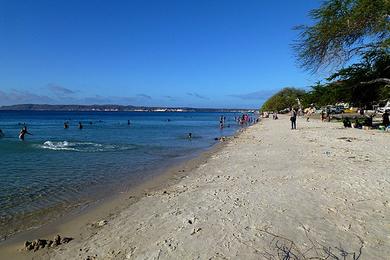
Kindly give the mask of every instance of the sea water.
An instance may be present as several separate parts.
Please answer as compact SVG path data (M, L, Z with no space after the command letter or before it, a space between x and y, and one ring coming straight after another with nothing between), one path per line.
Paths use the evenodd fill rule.
M184 112L171 113L165 112L61 112L33 111L0 111L0 127L6 136L0 138L0 232L9 233L11 225L20 225L20 221L35 214L44 214L51 209L63 208L80 202L87 199L91 202L95 198L123 190L177 159L190 156L210 147L217 142L216 137L232 135L239 127L233 119L240 114L234 113L223 113L226 118L225 128L221 130L219 124L220 113L206 113ZM25 141L18 140L18 133L25 123L31 135L26 135ZM69 128L65 129L63 123L69 121ZM83 124L83 130L78 129L78 122ZM188 139L188 133L192 133L192 138ZM17 230L18 226L11 228Z

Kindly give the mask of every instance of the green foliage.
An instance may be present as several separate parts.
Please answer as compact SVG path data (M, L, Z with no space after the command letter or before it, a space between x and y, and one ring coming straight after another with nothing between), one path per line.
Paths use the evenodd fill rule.
M297 99L297 98L301 99L305 96L305 91L300 89L292 88L288 87L281 90L275 94L265 102L261 108L262 111L279 111L287 108L296 107L298 106Z
M323 84L317 83L307 94L305 97L306 102L315 104L318 106L322 106L332 104L339 102L346 102L354 104L356 106L369 106L381 100L390 99L390 92L389 87L386 83L380 82L374 82L369 84L365 84L379 78L386 78L390 76L390 55L388 52L381 50L377 51L370 51L364 54L360 62L339 70L328 78L328 84Z
M390 0L327 0L317 9L311 11L310 16L316 23L311 26L299 26L295 28L300 31L299 39L293 46L297 54L298 61L303 68L313 71L317 71L322 65L337 64L337 65L349 60L354 55L363 53L367 51L386 49L390 47L390 23L389 19L390 9Z
M320 67L332 64L339 65L344 63L354 56L360 58L359 62L338 70L328 78L325 84L317 83L306 93L301 90L289 88L282 90L266 101L262 108L264 110L279 110L296 105L296 98L299 97L304 108L313 103L317 107L334 104L340 102L346 102L356 106L368 107L383 100L390 99L390 0L326 0L319 8L311 11L310 15L314 22L313 26L303 26L297 27L301 32L299 38L294 47L298 57L298 61L303 68L316 72Z
M370 107L380 101L390 99L390 84L380 81L375 81L378 79L386 79L390 77L390 53L385 50L374 50L366 53L362 56L361 61L339 70L328 78L325 84L318 83L311 87L310 91L306 92L300 90L288 88L279 92L269 99L262 107L263 110L280 110L297 104L296 98L299 97L304 108L311 104L320 107L341 102L346 102L359 107Z
M340 102L344 102L349 100L349 92L347 87L341 82L336 82L332 84L323 84L317 83L316 85L312 86L310 91L308 91L304 98L305 104L313 104L318 107L325 106L330 104L334 104Z

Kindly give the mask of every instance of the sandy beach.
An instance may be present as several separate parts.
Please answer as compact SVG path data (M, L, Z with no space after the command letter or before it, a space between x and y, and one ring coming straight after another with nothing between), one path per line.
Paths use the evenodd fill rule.
M260 123L246 129L191 165L181 165L173 179L164 181L147 191L141 187L137 197L126 193L121 200L121 206L112 207L100 214L91 214L67 230L63 228L58 230L63 235L74 237L74 241L52 248L45 248L36 252L18 251L15 245L0 249L0 258L13 250L16 259L217 259L306 259L310 258L323 259L388 259L390 252L390 134L374 130L344 129L341 123L326 123L315 119L308 122L301 118L297 121L298 130L290 130L290 123L287 116L281 116L279 120L265 119ZM104 219L108 222L100 227L90 224Z

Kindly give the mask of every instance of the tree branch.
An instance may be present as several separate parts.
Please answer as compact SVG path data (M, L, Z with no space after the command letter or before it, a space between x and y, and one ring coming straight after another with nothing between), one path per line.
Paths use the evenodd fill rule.
M365 85L379 83L383 83L390 84L390 79L388 78L377 78L377 79L365 82L360 82L360 84Z

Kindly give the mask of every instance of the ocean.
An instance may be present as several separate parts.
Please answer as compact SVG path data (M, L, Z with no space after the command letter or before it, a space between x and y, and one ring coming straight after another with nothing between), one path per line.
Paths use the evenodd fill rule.
M0 127L5 135L0 141L0 233L3 237L16 231L40 224L39 220L84 203L93 201L108 195L125 190L129 187L151 176L160 169L181 159L189 158L219 142L214 138L234 134L240 126L233 120L239 113L223 113L226 118L225 128L219 129L220 113L172 112L75 112L21 111L0 111ZM31 135L26 135L25 142L18 139L19 131L25 123ZM69 122L69 129L64 129L65 121ZM78 129L78 122L83 124L83 130ZM192 133L192 138L188 139L188 133Z

